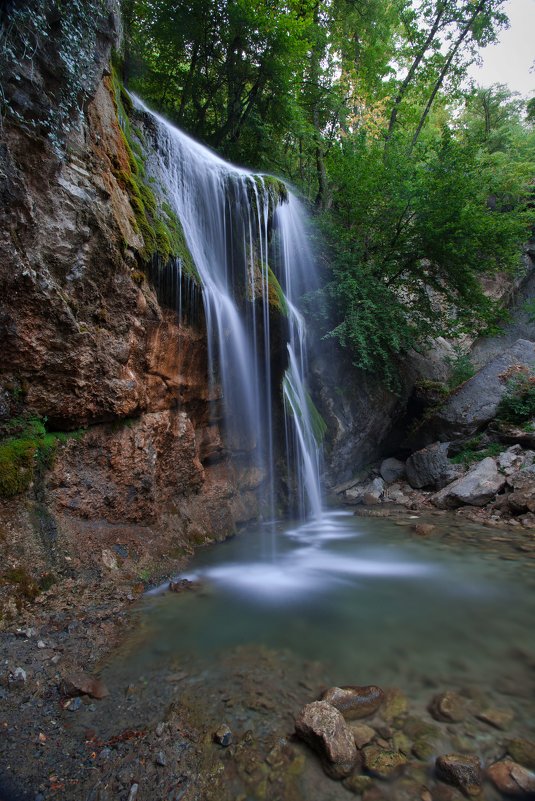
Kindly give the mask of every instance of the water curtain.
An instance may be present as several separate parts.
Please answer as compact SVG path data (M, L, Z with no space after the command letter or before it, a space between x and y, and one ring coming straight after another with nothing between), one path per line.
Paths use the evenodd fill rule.
M200 281L208 343L210 380L222 385L224 430L227 447L235 454L241 454L265 472L265 515L274 516L277 509L277 489L284 480L295 500L295 510L301 517L321 515L320 471L320 444L323 424L312 403L306 384L307 369L306 325L298 307L300 297L317 286L307 220L302 205L280 180L267 176L257 175L229 164L148 109L137 97L133 101L149 122L156 155L148 160L150 168L182 225L185 241ZM180 304L182 300L181 259L173 265L179 276L159 280ZM281 460L277 443L284 442L285 458Z

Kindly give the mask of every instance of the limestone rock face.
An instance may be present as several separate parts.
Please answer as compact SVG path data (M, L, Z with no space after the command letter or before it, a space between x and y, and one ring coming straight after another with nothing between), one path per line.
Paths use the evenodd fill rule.
M236 525L258 515L258 491L265 477L244 455L233 456L222 438L217 413L221 390L209 386L207 375L207 344L202 319L181 322L174 311L161 304L144 273L143 242L129 196L118 176L130 164L114 103L108 60L116 31L106 17L109 29L98 30L81 57L91 63L83 109L72 125L64 125L65 147L58 150L38 129L28 134L23 127L3 119L0 163L0 423L25 414L46 418L49 431L82 430L80 434L58 445L53 466L39 472L27 495L2 504L2 515L25 527L38 542L61 543L62 553L73 553L83 562L104 551L112 553L117 540L130 544L132 552L156 553L174 542L202 542L232 534ZM62 62L38 46L31 81L21 65L10 65L10 83L31 118L39 121L44 98L53 97L64 76L54 71Z
M325 701L318 701L306 705L295 720L296 733L320 755L325 770L332 778L343 778L350 775L354 768L357 758L357 750L351 729L337 709Z
M464 476L450 484L431 498L432 503L440 509L454 508L464 505L483 506L487 503L504 487L506 479L499 473L495 460L488 456L470 469Z
M462 473L462 468L451 463L448 458L448 451L449 443L441 443L437 442L414 453L407 459L406 466L407 478L412 487L417 489L426 488L440 489L448 484Z

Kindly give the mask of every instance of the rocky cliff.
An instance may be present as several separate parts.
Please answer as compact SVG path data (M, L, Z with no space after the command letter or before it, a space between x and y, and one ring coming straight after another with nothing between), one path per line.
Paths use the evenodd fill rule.
M13 4L3 26L4 115L0 148L0 404L1 464L0 537L7 567L23 564L30 572L83 567L107 571L122 566L136 576L165 553L178 556L195 543L223 537L257 513L256 492L261 477L229 457L216 421L218 389L208 390L207 346L201 317L187 324L159 302L147 275L147 248L136 215L135 201L119 170L129 162L128 144L120 128L109 58L120 37L120 21L113 3L103 12L101 4L74 3L70 20L57 12L56 3Z

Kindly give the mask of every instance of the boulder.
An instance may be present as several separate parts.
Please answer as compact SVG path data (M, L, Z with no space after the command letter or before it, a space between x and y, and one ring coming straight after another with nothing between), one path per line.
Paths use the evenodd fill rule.
M381 464L379 470L380 474L384 481L388 484L392 483L405 477L405 464L396 458L391 457L384 460Z
M437 757L435 764L435 771L438 778L447 783L459 788L466 796L474 796L480 794L482 787L482 775L480 762L477 757L468 755L452 754Z
M357 760L357 750L351 729L340 712L332 705L323 700L307 704L296 718L295 725L296 733L320 755L325 772L333 778L345 778L351 774Z
M535 792L535 774L513 761L503 760L493 764L489 767L487 772L489 777L498 790L506 795L524 798L529 797Z
M431 497L431 502L440 509L456 508L463 505L484 506L505 486L506 478L498 472L496 462L491 457L487 457L475 465L462 477L453 482Z
M109 695L109 691L101 680L90 676L80 671L76 671L64 676L60 684L60 691L63 696L72 697L87 695L93 698L100 700Z
M441 489L458 477L463 471L461 467L451 463L448 458L449 443L441 443L437 442L422 449L412 454L406 462L406 470L408 481L413 488L419 489L426 488Z
M507 497L507 502L510 509L513 514L519 514L525 512L535 512L535 464L524 468L511 476L508 481L513 490Z
M385 484L382 478L378 477L371 481L355 485L346 491L344 497L346 501L352 504L357 504L361 503L372 504L379 503L384 496L385 488Z
M531 464L533 460L533 453L529 451L524 451L520 445L516 444L499 454L497 458L497 462L500 472L507 476L514 474L528 463Z
M435 439L448 440L472 436L495 417L499 404L507 390L507 379L513 370L517 371L519 367L529 368L535 361L535 342L519 338L513 345L483 367L474 376L459 387L442 405L419 433L419 437L429 441L431 437Z
M353 686L333 687L327 690L322 696L322 701L326 701L340 711L346 719L350 720L368 717L374 714L381 705L385 697L382 689L373 685L368 686Z

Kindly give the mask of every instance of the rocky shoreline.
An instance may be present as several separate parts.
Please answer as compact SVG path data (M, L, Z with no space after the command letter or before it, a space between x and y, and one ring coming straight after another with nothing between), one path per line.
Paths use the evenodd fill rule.
M531 770L522 751L533 747L531 686L534 691L534 654L518 654L522 681L505 680L497 695L471 687L434 686L421 698L410 698L398 688L384 688L385 702L350 730L359 738L354 772L337 782L321 771L322 762L294 737L294 720L303 706L321 697L330 682L321 664L304 666L292 655L259 647L241 647L224 657L215 691L185 665L165 664L146 686L103 687L93 682L125 639L143 635L138 613L144 585L130 581L119 571L110 571L103 582L69 578L23 602L0 636L1 696L0 797L4 801L46 801L56 797L84 801L180 799L298 799L313 797L335 801L357 795L368 801L429 801L460 801L466 788L444 780L434 762L441 756L473 757L482 760L487 771L477 797L491 801L511 795L512 781L529 782L523 771ZM446 545L462 543L529 566L535 554L532 531L520 525L483 540L456 514L435 508L424 515L397 504L396 521L415 537L440 538ZM393 510L390 504L355 507L359 513L374 514ZM230 730L228 741L218 739L217 733L225 724ZM464 709L462 719L452 720L451 709ZM516 797L531 798L525 788ZM319 787L321 796L309 795Z
M531 531L535 530L535 452L518 444L498 447L495 457L485 455L486 451L482 451L483 459L475 454L471 463L463 464L448 455L452 449L451 443L437 442L414 453L404 462L395 458L385 459L358 481L348 482L331 490L331 497L337 504L342 500L347 506L355 506L355 514L375 516L395 516L408 511L436 515L444 511L454 511L455 515L465 520L495 528ZM419 534L430 533L430 529L420 529Z

